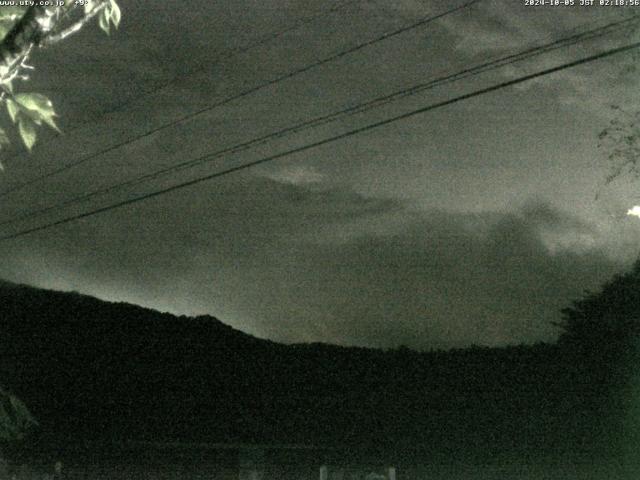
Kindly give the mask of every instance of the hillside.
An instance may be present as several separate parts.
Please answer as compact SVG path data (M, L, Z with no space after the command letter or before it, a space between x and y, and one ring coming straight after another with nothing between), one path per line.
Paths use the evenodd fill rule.
M179 317L123 303L111 303L75 293L63 293L4 283L0 284L1 354L0 381L26 402L42 425L41 434L69 440L106 439L117 441L131 439L223 441L388 444L427 448L435 457L465 447L469 455L525 451L562 453L579 444L583 448L594 438L609 438L604 425L596 421L601 403L590 384L586 383L572 354L552 345L522 346L494 349L476 347L457 351L420 353L404 349L386 351L315 344L288 346L254 338L230 327L212 317Z

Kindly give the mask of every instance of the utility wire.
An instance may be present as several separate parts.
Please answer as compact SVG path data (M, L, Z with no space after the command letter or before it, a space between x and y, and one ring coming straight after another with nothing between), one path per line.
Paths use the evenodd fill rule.
M51 140L58 139L65 134L81 129L87 128L87 122L95 122L108 115L119 112L125 109L129 106L137 103L164 90L182 80L186 77L193 76L205 72L211 68L216 66L225 61L248 52L256 48L262 47L277 39L310 23L320 18L336 13L355 3L349 0L343 0L335 4L325 11L321 11L303 18L282 30L268 33L257 38L246 45L224 51L214 59L213 63L201 66L187 73L178 74L161 84L156 86L149 90L138 95L131 99L127 99L120 103L106 110L99 113L92 118L69 128L62 135L58 135ZM27 181L26 183L19 185L14 188L19 189L29 184ZM51 143L51 141L39 143L40 148L44 145ZM12 160L21 154L16 154L8 158ZM1 194L10 193L11 189Z
M327 10L316 13L303 18L282 30L268 33L257 38L252 42L246 45L224 52L215 59L213 63L203 67L199 67L186 74L180 74L175 76L162 84L157 86L141 95L129 100L122 102L97 116L93 121L97 120L102 117L109 114L118 112L130 105L134 104L147 97L155 94L173 85L182 80L187 76L191 76L205 72L212 67L219 65L223 61L228 60L234 57L248 52L256 48L263 47L271 42L316 20L340 11L354 4L349 0L345 0L335 4Z
M563 70L585 64L635 49L640 47L640 41L624 46L608 50L577 60L503 82L446 100L417 109L354 129L347 132L272 155L241 165L233 167L145 194L102 207L78 214L66 217L56 221L20 231L0 237L0 242L21 237L25 235L82 219L156 197L210 180L224 176L246 169L271 162L288 156L306 151L369 131L402 120L437 109L518 84Z
M178 125L196 117L273 85L292 78L339 59L380 42L423 26L444 17L472 6L483 0L471 0L466 3L435 15L424 17L418 21L371 39L307 65L262 83L203 108L182 116L169 122L94 153L88 155L46 174L23 183L0 193L0 198L31 185L58 175L103 155L150 136L158 132Z
M629 27L640 20L640 14L628 18L540 45L478 65L407 88L325 115L314 118L282 129L252 140L208 154L202 157L179 163L138 177L65 200L57 204L26 212L7 220L0 222L0 226L11 224L38 216L48 212L89 200L94 197L106 194L169 174L208 163L220 157L237 153L281 137L333 122L345 116L362 113L400 99L443 85L538 56L551 51L605 35Z

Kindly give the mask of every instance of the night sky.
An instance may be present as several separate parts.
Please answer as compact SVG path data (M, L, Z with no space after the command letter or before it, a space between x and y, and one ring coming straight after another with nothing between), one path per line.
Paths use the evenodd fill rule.
M74 290L108 300L129 302L179 314L210 314L239 329L258 336L286 342L318 341L354 345L436 348L554 341L561 307L630 265L639 253L640 221L624 212L640 202L636 183L626 176L604 186L608 151L598 147L598 134L617 113L610 105L622 105L629 113L640 109L635 53L619 55L465 101L270 163L82 220L3 242L0 246L0 278L53 289ZM94 24L60 45L36 53L32 80L20 88L49 95L60 114L61 135L44 131L31 155L16 142L4 153L0 192L240 92L424 17L452 8L457 3L428 0L321 2L310 0L122 1L122 28L106 37ZM0 221L270 133L317 116L587 28L640 12L640 7L529 7L519 0L486 1L281 82L87 162L78 167L0 197ZM2 235L39 225L309 143L381 119L639 39L636 29L585 43L438 88L335 123L285 137L249 150L25 221L0 226ZM300 23L306 23L243 53L227 53ZM145 96L175 78L169 86Z

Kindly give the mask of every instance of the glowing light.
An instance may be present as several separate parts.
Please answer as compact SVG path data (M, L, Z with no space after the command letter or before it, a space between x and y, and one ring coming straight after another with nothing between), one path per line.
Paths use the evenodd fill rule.
M640 217L640 206L637 205L632 208L628 210L627 215L630 215Z

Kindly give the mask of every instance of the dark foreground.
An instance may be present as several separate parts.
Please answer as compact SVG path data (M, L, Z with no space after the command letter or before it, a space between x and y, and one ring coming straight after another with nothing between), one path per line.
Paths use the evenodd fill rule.
M423 451L405 452L362 450L352 447L321 447L302 445L199 444L159 443L130 443L126 444L79 445L69 448L50 449L23 459L28 466L6 468L0 466L0 478L23 480L65 479L70 480L173 480L217 479L224 480L354 480L483 479L531 479L568 480L601 479L606 480L639 478L638 463L631 458L596 458L590 455L570 458L529 458L522 456L497 455L486 459L470 458L464 451L452 452L448 461Z

